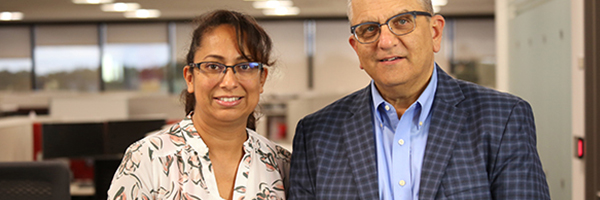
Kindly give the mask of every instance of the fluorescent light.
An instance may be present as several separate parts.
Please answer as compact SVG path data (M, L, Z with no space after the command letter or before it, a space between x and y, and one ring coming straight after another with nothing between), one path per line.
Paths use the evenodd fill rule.
M135 11L131 11L124 13L124 14L126 18L156 18L160 16L160 11L155 9L139 9Z
M253 7L256 9L272 9L280 7L291 7L293 4L293 2L288 0L284 0L280 1L276 0L270 0L266 1L257 1L253 2Z
M140 8L140 5L137 3L123 3L119 2L121 3L105 4L104 3L101 7L102 11L107 12L121 12L134 11Z
M441 9L441 7L439 6L433 6L433 9L434 13L439 13Z
M112 0L72 0L73 3L78 4L100 4L111 3L114 1Z
M288 15L297 15L300 13L300 9L297 7L277 7L279 8L269 9L264 9L263 12L264 15L275 15L279 16Z
M7 21L22 20L23 18L23 13L19 12L0 12L0 21Z
M435 6L443 6L447 5L447 0L432 0L432 5Z

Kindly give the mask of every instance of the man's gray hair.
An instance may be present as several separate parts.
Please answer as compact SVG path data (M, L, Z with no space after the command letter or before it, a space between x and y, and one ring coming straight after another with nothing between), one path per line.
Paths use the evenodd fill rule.
M427 12L433 15L434 13L434 12L431 0L417 0L420 1L421 5L425 10ZM351 21L352 17L352 0L348 0L347 7L347 16L349 21Z

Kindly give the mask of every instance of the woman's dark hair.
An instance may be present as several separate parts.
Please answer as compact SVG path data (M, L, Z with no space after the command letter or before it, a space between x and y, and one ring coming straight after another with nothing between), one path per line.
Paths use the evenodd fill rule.
M238 46L238 49L246 60L256 62L260 62L268 66L272 66L274 62L270 60L270 56L272 45L272 41L263 28L258 25L254 18L248 15L233 11L223 10L216 10L202 15L195 20L198 26L194 31L192 41L187 56L186 63L194 63L194 56L197 50L202 46L201 42L204 35L221 25L230 25L235 29ZM188 92L184 89L182 92L181 97L185 104L185 112L189 113L194 110L196 102L194 94ZM249 116L247 120L247 127L253 130L256 130L256 120L259 116L257 111L253 111ZM194 71L193 66L189 70Z

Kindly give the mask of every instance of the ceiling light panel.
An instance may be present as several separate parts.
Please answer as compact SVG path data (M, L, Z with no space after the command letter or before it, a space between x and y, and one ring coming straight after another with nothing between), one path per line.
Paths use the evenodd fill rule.
M19 12L0 12L0 21L11 21L22 20L23 18L23 13Z
M153 9L140 9L133 11L125 12L124 15L127 18L158 18L160 15L161 14L159 10Z
M101 6L101 10L105 12L121 12L134 11L140 8L140 5L137 3L123 3L119 2L119 3L108 4L104 4Z
M300 13L300 9L297 7L277 7L279 8L269 9L265 9L263 10L263 14L269 16L278 16L293 15L297 15Z
M73 3L78 4L102 4L111 3L114 1L112 0L72 0Z
M293 6L293 2L288 0L280 1L274 0L270 0L268 1L257 1L253 2L253 7L256 9L274 9L280 7L291 7Z
M443 6L447 5L448 0L432 0L432 5L435 6Z

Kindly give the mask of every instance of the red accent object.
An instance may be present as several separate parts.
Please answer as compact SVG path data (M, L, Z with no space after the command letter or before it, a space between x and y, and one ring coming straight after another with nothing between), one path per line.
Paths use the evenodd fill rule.
M79 159L70 159L70 168L73 174L73 178L79 180L94 180L94 165L93 160Z
M38 158L38 155L41 155L42 149L42 141L43 137L42 132L42 124L38 122L34 122L36 123L33 123L33 160L36 161L37 161L42 159Z
M584 142L583 138L578 138L577 141L577 154L578 158L583 158L584 154Z

